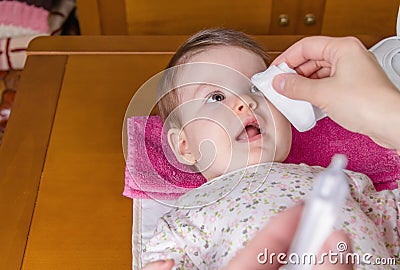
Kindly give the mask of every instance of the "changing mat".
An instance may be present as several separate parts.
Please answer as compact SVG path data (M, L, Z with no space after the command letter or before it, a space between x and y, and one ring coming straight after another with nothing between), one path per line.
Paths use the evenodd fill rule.
M165 200L161 201L149 199L133 199L133 215L132 238L132 270L138 270L142 268L141 256L144 245L153 235L158 219L170 210L169 204L173 204L173 201Z

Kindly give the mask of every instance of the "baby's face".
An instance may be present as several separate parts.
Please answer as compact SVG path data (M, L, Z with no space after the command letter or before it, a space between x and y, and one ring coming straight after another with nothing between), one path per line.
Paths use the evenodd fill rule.
M260 57L250 51L241 48L228 46L220 46L207 49L191 57L189 63L205 62L218 64L227 71L214 71L212 65L202 73L202 79L205 79L206 83L189 85L178 89L181 99L181 104L179 108L181 114L183 126L180 132L179 142L175 140L179 147L178 154L190 163L194 163L208 180L230 171L258 163L274 161L283 161L289 153L291 142L291 127L287 119L268 102L262 94L252 87L250 80L251 76L266 69L266 65Z

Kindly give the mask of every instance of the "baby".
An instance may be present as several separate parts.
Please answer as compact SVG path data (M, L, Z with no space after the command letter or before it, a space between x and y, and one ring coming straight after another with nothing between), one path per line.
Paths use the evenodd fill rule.
M142 258L144 263L164 259L174 259L176 269L219 269L226 265L234 256L274 215L306 198L312 188L314 178L324 168L282 163L288 155L291 144L291 127L287 119L250 83L251 76L267 68L268 58L264 50L245 34L231 30L213 29L199 32L185 42L171 60L163 79L158 107L168 132L168 141L177 159L199 171L207 178L208 182L180 197L175 203L175 207L160 220L154 236L146 246ZM399 258L399 190L376 192L370 179L362 174L347 171L351 195L341 213L341 218L334 227L346 231L351 238L353 251L360 255L370 254L373 258ZM358 269L371 269L371 265L354 265Z

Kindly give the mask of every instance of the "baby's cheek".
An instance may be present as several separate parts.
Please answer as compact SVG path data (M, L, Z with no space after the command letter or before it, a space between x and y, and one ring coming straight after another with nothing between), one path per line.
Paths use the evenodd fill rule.
M226 171L232 161L233 155L233 151L231 141L228 136L226 132L215 130L209 130L210 133L213 133L214 137L209 137L207 141L203 141L200 147L200 151L202 156L203 162L203 166L209 166L211 170L215 170L216 172L223 173Z
M291 125L288 120L285 118L284 119L280 119L281 121L276 124L276 136L275 140L276 146L276 161L280 162L285 160L289 154L292 142L292 130Z
M205 129L205 136L201 139L200 150L202 154L207 155L211 154L220 156L225 156L229 155L232 151L232 146L230 142L231 140L230 136L223 130L219 128L210 128Z

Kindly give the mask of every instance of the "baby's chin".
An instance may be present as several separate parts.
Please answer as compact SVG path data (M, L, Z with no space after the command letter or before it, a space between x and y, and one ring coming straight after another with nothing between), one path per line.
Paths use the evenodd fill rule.
M249 155L249 157L246 165L242 167L246 167L258 164L268 163L271 162L278 161L277 159L276 161L276 156L272 154L268 155L264 155L266 154L262 155Z
M275 160L272 158L266 158L260 159L260 157L256 157L258 158L251 158L246 162L242 164L235 164L231 166L225 170L221 172L222 171L213 171L212 169L202 172L203 176L209 181L216 178L228 173L238 170L247 168L254 165L272 162Z

